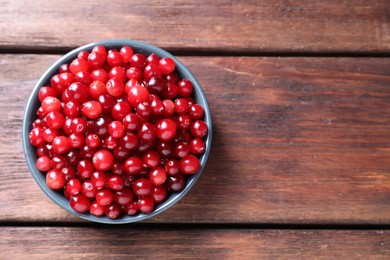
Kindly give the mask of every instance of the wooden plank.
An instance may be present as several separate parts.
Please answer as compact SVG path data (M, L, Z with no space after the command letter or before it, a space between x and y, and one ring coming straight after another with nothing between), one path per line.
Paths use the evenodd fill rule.
M0 259L22 259L27 257L31 259L74 259L89 258L105 259L109 258L126 259L133 257L144 259L156 259L160 258L179 259L213 259L217 258L230 259L256 259L260 258L305 259L328 259L332 258L365 259L387 259L390 255L390 231L330 230L272 230L224 229L220 230L200 229L149 229L127 228L116 229L98 228L36 227L5 227L0 230Z
M347 0L331 0L317 1L301 0L297 1L275 0L258 0L235 1L226 0L210 1L206 0L146 1L112 1L106 4L96 1L80 1L76 5L70 1L53 2L49 0L39 0L7 1L1 0L0 5L0 48L9 50L22 49L36 49L45 50L58 48L66 49L92 42L108 39L131 39L145 41L172 50L271 52L390 52L390 3L385 0L371 1L357 0L352 3Z
M191 192L174 207L149 221L154 222L249 223L359 223L388 224L390 220L390 90L390 60L377 58L268 58L214 57L179 57L197 76L207 95L212 110L214 122L214 139L211 155L205 171ZM39 76L59 56L43 55L0 55L0 132L4 133L0 137L0 221L79 221L48 200L35 184L26 167L22 153L20 133L23 109L28 96Z

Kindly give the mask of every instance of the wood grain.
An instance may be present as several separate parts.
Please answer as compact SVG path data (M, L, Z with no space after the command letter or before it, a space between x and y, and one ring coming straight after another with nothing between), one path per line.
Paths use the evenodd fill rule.
M128 228L114 229L92 228L42 227L8 227L0 229L0 259L23 259L27 257L31 259L105 259L109 258L124 259L135 257L142 259L201 259L257 259L261 258L294 259L387 259L390 255L390 231L306 230L232 230L186 229L182 230L166 229L146 229Z
M330 223L390 224L390 88L390 60L377 58L265 58L221 57L179 57L197 76L207 95L214 118L214 141L209 161L199 181L187 196L171 209L154 218L149 222L216 223ZM58 57L53 55L0 55L0 190L0 221L12 222L29 221L49 222L66 221L82 221L72 216L47 199L34 182L24 162L21 145L21 128L23 109L30 92L39 77Z
M0 48L4 50L27 49L37 49L45 51L49 49L66 49L92 42L108 39L131 39L145 41L172 50L178 50L252 52L337 52L370 53L390 51L390 3L385 0L370 1L360 0L353 1L339 0L310 1L306 0L293 1L287 0L257 0L235 1L226 0L210 1L206 0L146 1L112 1L105 3L98 1L79 1L77 5L70 1L61 1L55 4L49 0L38 0L8 1L0 0Z

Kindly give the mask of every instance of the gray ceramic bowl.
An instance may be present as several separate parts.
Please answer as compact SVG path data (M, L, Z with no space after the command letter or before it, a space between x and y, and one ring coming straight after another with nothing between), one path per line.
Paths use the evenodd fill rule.
M122 224L140 221L157 215L171 207L187 194L190 189L194 186L204 168L209 155L212 137L212 119L208 103L205 95L200 85L188 68L175 57L169 53L155 46L141 42L129 40L109 40L105 41L88 44L73 50L65 55L56 62L44 73L35 86L28 100L23 119L22 139L24 152L27 164L35 180L39 186L47 196L61 207L71 213L81 218L96 222L111 224ZM171 57L176 63L176 71L181 78L188 79L194 84L194 91L193 96L196 102L201 105L204 109L205 114L204 119L208 126L209 130L205 139L206 149L205 153L200 157L201 167L197 173L188 177L184 190L178 193L174 193L169 196L166 201L156 207L152 213L148 214L140 213L134 216L123 215L117 219L110 219L106 217L98 217L88 213L82 214L75 212L69 205L69 201L60 193L52 190L46 185L45 174L41 173L35 166L35 162L37 158L34 147L29 142L28 135L32 128L32 123L36 117L36 112L40 105L38 98L39 89L43 86L49 84L52 76L58 73L59 67L63 64L68 63L75 58L79 52L85 50L90 52L95 45L103 45L109 49L119 49L123 46L127 45L132 47L135 52L147 55L154 53L161 57Z

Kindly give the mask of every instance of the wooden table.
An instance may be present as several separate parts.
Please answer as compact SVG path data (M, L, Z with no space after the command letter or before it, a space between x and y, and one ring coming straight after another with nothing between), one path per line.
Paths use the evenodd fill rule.
M2 1L0 5L0 221L0 259L127 258L135 257L155 259L194 258L230 259L287 258L292 259L311 258L386 258L390 256L390 2L385 0L372 1L358 0L353 1L335 0L314 1L260 0L233 1L229 0L123 1ZM75 47L94 41L121 38L145 41L166 49L176 55L193 71L206 92L214 118L213 147L207 166L198 183L184 199L163 214L141 223L117 226L99 225L81 220L63 210L49 200L37 186L26 166L22 151L21 138L22 113L29 94L42 73L63 54Z

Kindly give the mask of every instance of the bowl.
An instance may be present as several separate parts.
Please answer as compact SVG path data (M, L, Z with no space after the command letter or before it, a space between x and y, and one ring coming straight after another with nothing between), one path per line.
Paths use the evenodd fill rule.
M163 212L175 204L186 195L195 184L199 178L206 164L210 151L212 136L212 121L210 109L205 95L199 83L189 69L178 59L171 54L164 50L155 46L142 42L130 40L109 40L87 44L71 51L62 57L51 66L41 77L33 89L26 106L23 118L22 133L22 140L24 153L28 167L31 172L33 177L38 185L49 198L65 210L80 218L95 222L110 224L122 224L136 222L153 217ZM147 56L153 52L161 58L166 57L172 58L176 64L175 72L183 79L188 79L192 82L194 87L192 96L198 104L202 106L204 110L204 120L208 126L208 132L204 139L206 150L199 158L201 166L198 172L192 175L187 175L185 188L180 192L170 194L164 202L156 206L154 210L150 214L139 213L133 216L122 214L118 219L111 219L105 216L98 217L89 213L79 213L75 211L70 207L69 202L60 192L52 190L46 185L45 174L39 171L35 164L37 157L35 149L30 143L28 136L32 128L32 124L36 117L36 112L40 105L38 97L39 89L43 86L50 84L50 80L53 75L58 74L59 67L63 64L67 63L76 58L80 51L91 51L93 47L98 45L102 45L109 49L119 49L123 46L127 45L132 47L135 53L140 53Z

